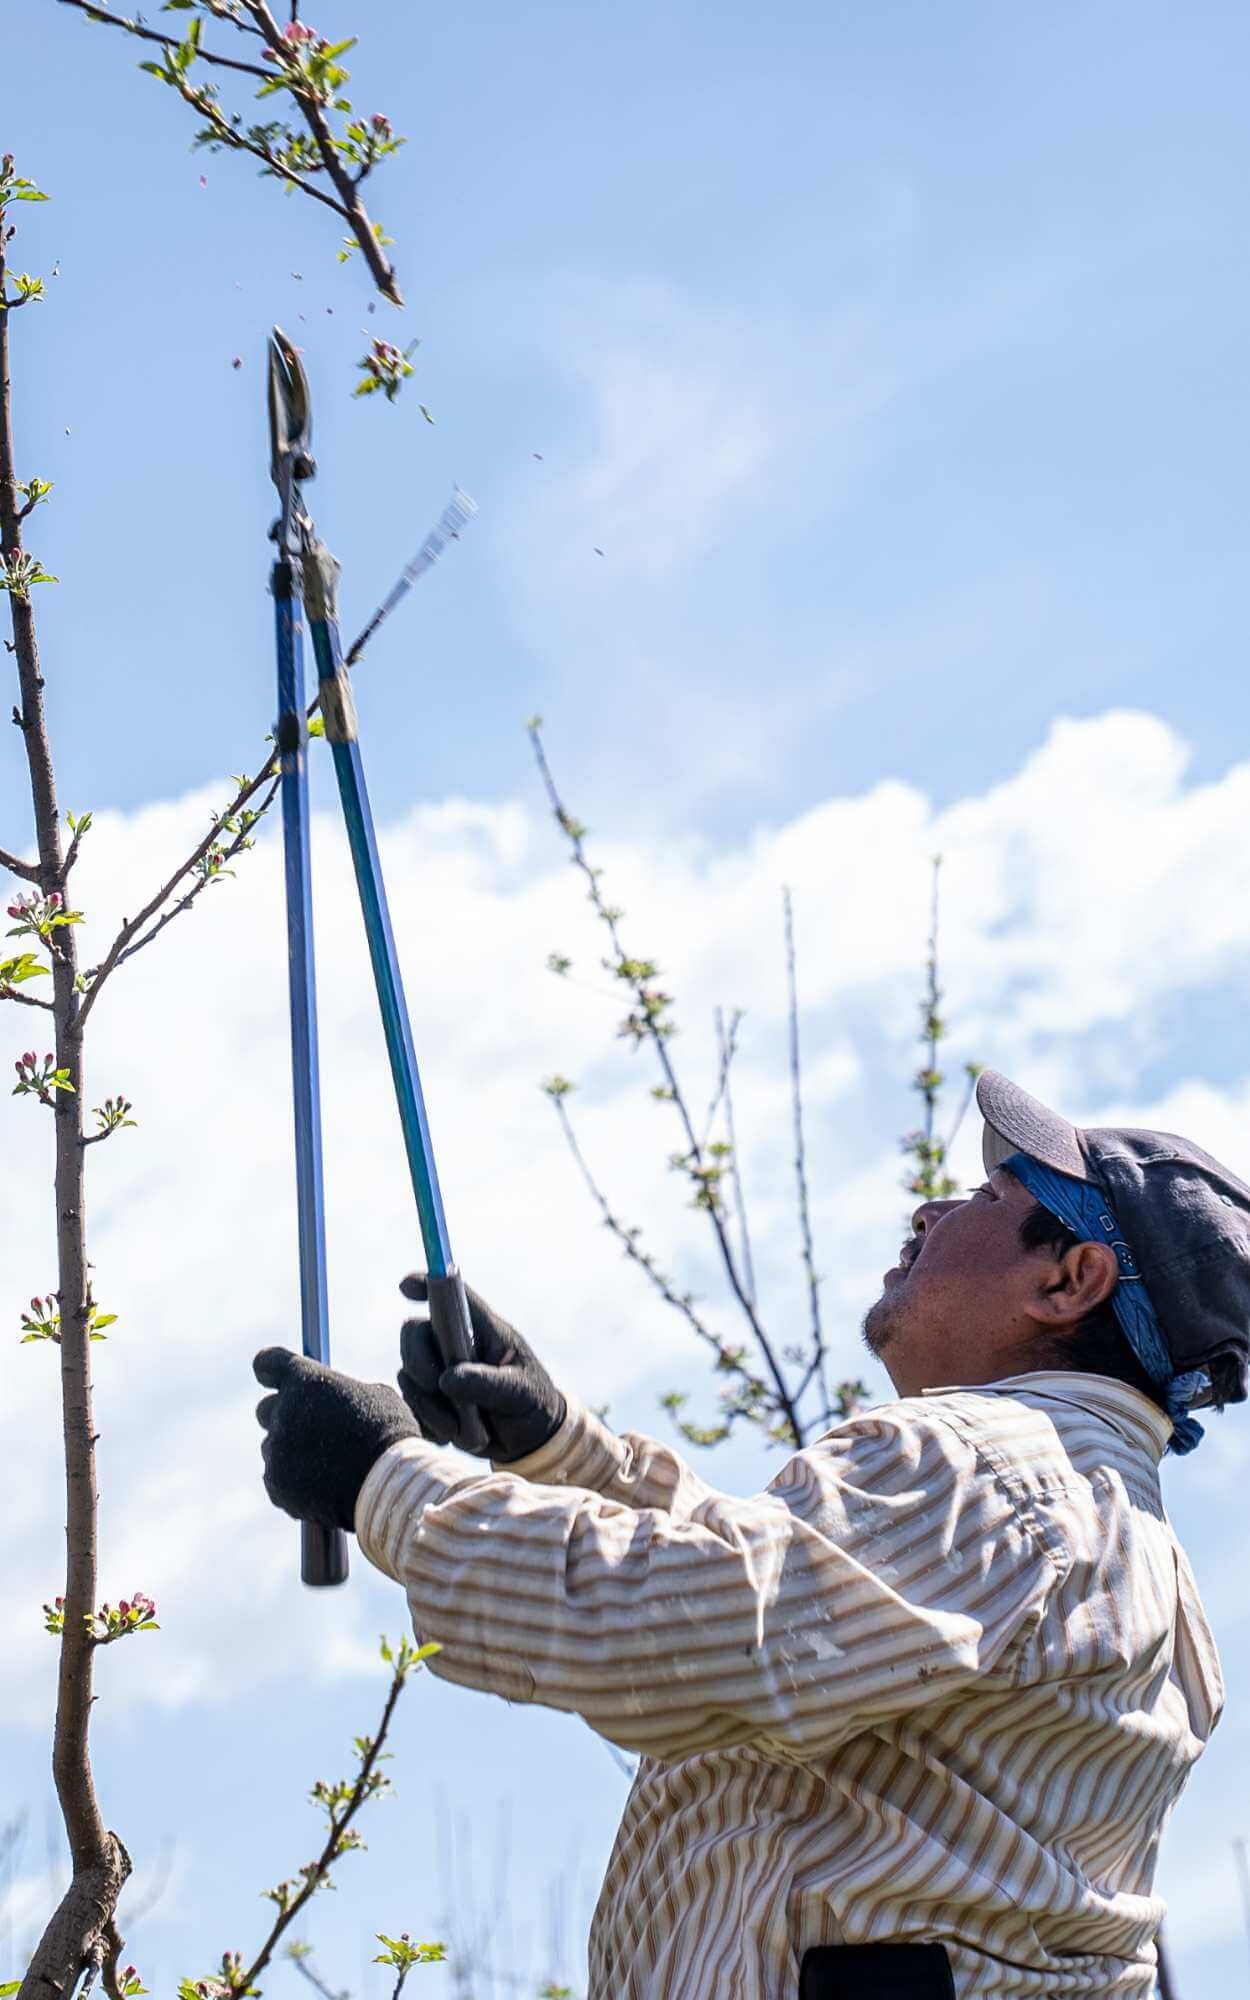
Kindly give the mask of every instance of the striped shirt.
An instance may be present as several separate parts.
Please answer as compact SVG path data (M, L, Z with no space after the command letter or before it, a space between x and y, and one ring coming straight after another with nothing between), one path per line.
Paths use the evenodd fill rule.
M1219 1662L1189 1566L1161 1503L1158 1470L1169 1421L1134 1389L1099 1377L1049 1371L901 1400L855 1416L791 1458L763 1493L744 1500L715 1491L663 1443L612 1432L576 1405L548 1446L507 1471L479 1469L416 1438L394 1444L369 1473L357 1509L357 1532L369 1558L405 1587L419 1636L441 1643L432 1670L453 1682L573 1712L641 1759L594 1917L590 1948L590 2000L795 2000L802 1951L818 1943L939 1940L947 1945L959 2000L1150 1995L1162 1905L1152 1892L1160 1831L1223 1706Z

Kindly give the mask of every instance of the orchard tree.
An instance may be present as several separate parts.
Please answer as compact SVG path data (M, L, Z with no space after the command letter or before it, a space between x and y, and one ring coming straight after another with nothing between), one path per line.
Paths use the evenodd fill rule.
M71 1860L71 1881L47 1919L24 1976L0 1987L24 2000L62 2000L99 1982L112 2000L143 1992L138 1972L126 1963L115 1912L132 1864L122 1835L110 1828L94 1782L90 1743L98 1649L159 1634L156 1606L141 1587L115 1600L100 1599L96 1427L92 1404L92 1355L116 1317L96 1295L88 1246L88 1149L121 1140L139 1122L124 1092L91 1103L85 1051L92 1014L132 958L150 945L248 850L279 783L271 751L264 751L253 774L239 780L192 850L179 858L102 949L83 951L89 913L74 906L73 873L93 815L64 810L58 791L37 632L38 595L58 582L30 545L52 486L19 458L15 417L20 331L47 295L18 240L18 219L35 216L48 195L5 153L0 164L0 589L7 598L16 686L13 720L22 737L29 777L33 853L0 846L0 865L17 883L6 898L7 936L0 957L0 1006L26 1029L13 1054L14 1092L36 1120L50 1114L57 1270L36 1274L17 1337L59 1359L66 1508L65 1580L43 1615L59 1654L52 1769ZM336 250L341 261L359 254L380 296L396 308L403 303L384 231L365 208L365 185L402 143L385 114L358 115L347 96L349 39L335 41L292 14L282 21L256 0L166 0L180 32L171 34L78 0L63 1L144 43L144 66L194 113L193 142L258 161L263 175L331 210L347 230ZM391 1673L382 1720L372 1736L358 1737L353 1776L312 1790L326 1828L317 1856L267 1893L277 1910L269 1934L250 1957L227 1952L210 1977L184 1984L186 2000L225 2000L251 1992L281 1938L340 1859L360 1843L355 1816L387 1783L378 1764L396 1700L426 1653L406 1643L383 1650ZM360 361L355 393L394 397L412 371L408 349L379 338ZM407 1933L383 1941L402 1982L413 1965L441 1955L441 1946L413 1945ZM263 102L260 118L222 100L225 87Z

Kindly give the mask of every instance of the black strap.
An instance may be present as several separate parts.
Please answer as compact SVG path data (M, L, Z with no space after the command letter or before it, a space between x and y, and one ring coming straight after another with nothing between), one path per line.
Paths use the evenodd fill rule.
M901 1944L824 1946L811 1949L803 1957L800 1976L799 2000L957 2000L947 1954L940 1944Z

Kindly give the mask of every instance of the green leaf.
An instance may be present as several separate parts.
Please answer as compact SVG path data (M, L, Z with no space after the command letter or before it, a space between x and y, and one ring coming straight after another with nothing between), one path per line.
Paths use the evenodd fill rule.
M309 720L307 727L308 738L325 738L325 726L324 717L316 716Z
M42 202L51 199L48 195L28 184L19 184L12 198L18 201L33 201ZM17 1989L14 1987L0 1988L0 1996Z
M119 1317L116 1313L94 1313L90 1322L91 1327L98 1328L115 1323Z
M26 980L39 976L48 976L49 968L38 962L33 953L25 952L14 958L0 962L0 987L9 984L19 984Z
M20 1988L22 1981L20 1978L0 1984L0 2000L8 2000L8 1996L15 1994Z

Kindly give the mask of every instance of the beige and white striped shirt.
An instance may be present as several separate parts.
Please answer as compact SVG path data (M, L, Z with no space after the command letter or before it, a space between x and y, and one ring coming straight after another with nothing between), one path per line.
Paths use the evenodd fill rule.
M642 1754L591 1932L591 2000L795 2000L801 1953L812 1944L922 1938L947 1944L959 2000L1151 1994L1160 1903L1151 1892L1161 1828L1223 1705L1219 1662L1188 1563L1165 1514L1157 1477L1168 1421L1137 1391L1102 1378L1053 1371L905 1399L856 1416L791 1458L763 1493L744 1500L714 1491L668 1447L641 1436L618 1437L576 1405L552 1442L516 1467L489 1472L416 1439L395 1444L369 1474L356 1511L361 1545L376 1564L404 1585L420 1638L441 1643L432 1671L461 1684L578 1713L607 1738Z

